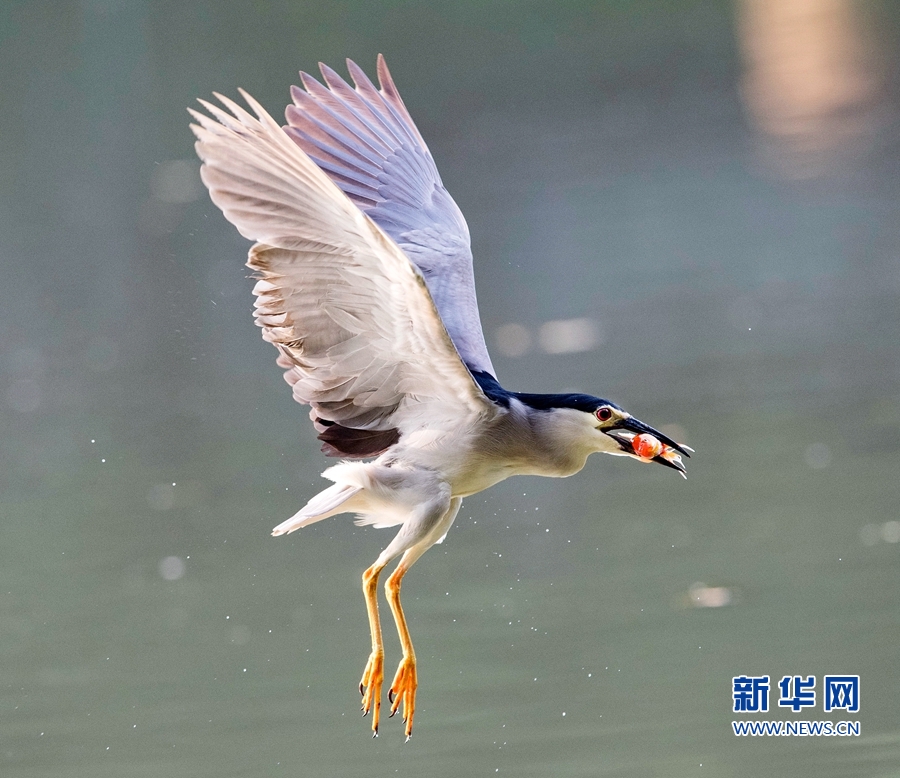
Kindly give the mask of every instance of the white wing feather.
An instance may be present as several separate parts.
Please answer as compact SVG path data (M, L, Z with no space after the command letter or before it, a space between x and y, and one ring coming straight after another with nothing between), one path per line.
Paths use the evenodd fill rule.
M450 430L481 415L497 413L462 363L432 300L420 271L385 233L344 195L253 98L241 91L255 117L229 99L216 94L228 111L200 100L212 117L191 111L198 124L192 126L203 165L201 174L213 201L245 237L259 242L251 248L248 265L257 271L257 319L265 339L276 345L297 399L313 405L313 418L353 430L412 432L425 429Z

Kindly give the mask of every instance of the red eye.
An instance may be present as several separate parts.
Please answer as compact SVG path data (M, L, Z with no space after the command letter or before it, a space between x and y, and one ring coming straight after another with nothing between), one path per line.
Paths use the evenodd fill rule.
M612 410L608 407L602 407L596 410L595 414L598 419L599 420L604 422L609 420L612 416Z

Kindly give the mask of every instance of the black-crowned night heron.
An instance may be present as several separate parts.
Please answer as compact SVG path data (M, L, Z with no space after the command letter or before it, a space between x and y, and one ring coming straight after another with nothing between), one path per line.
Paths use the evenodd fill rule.
M402 704L407 738L413 727L417 682L416 659L400 600L401 579L418 558L446 535L464 498L515 474L567 477L581 470L589 454L599 452L658 462L684 473L680 455L690 451L607 400L583 394L540 395L508 391L499 385L484 341L476 300L469 232L461 212L443 186L429 150L401 100L382 56L378 59L379 90L355 63L347 61L355 88L321 65L325 86L303 72L283 129L248 93L240 92L256 116L218 94L225 110L201 100L211 117L192 111L202 178L215 204L245 237L254 241L247 264L256 272L256 322L275 349L296 401L308 405L326 455L372 462L344 461L322 473L334 483L272 532L280 536L339 513L357 513L358 523L402 528L362 578L373 646L360 683L364 713L372 712L372 729L378 733L384 654L377 600L378 575L393 558L403 555L384 586L402 643L402 658L388 694L393 716Z

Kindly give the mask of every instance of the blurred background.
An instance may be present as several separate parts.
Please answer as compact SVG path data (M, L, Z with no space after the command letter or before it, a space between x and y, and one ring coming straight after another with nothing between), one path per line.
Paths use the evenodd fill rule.
M5 776L670 776L898 776L897 657L900 620L900 217L900 5L846 0L475 2L273 0L4 2L0 6L0 192L0 772ZM568 481L517 479L467 500L445 543L428 552L406 579L404 597L421 666L416 731L406 746L396 719L372 742L355 691L370 646L358 576L393 535L337 518L275 541L268 532L324 486L317 475L328 463L252 322L245 242L209 201L199 181L186 110L199 97L246 88L278 118L302 70L352 57L371 74L381 51L472 231L482 320L503 385L522 392L580 390L607 397L697 448L686 483L666 469L600 456ZM842 738L736 738L730 724L735 718L859 720L862 736ZM732 676L771 675L770 714L733 714ZM777 706L777 680L787 673L818 676L818 705L797 714ZM823 713L824 674L861 675L861 712ZM392 628L387 630L387 673L400 656Z

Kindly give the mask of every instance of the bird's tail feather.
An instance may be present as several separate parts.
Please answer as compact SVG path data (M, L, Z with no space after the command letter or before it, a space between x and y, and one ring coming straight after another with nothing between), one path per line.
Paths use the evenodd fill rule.
M359 509L346 502L362 491L360 487L337 483L321 492L310 500L297 514L275 527L272 531L272 535L277 536L290 533L300 528L330 517L339 513L352 512Z

